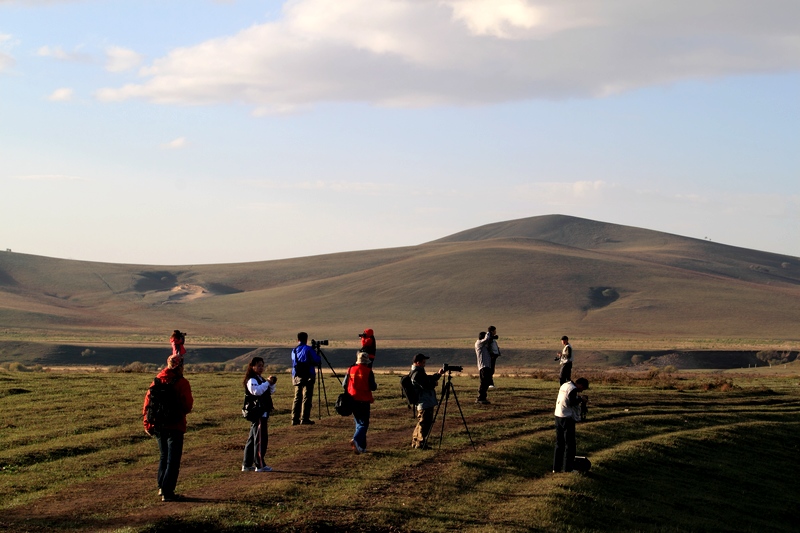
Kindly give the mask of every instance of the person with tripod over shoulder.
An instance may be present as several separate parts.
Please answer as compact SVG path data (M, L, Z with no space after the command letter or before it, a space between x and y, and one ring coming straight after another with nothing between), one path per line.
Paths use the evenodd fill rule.
M410 375L412 383L418 394L418 401L416 405L417 425L412 436L412 448L427 449L427 439L432 428L434 420L434 409L438 404L436 389L440 378L445 372L444 368L440 369L437 373L429 376L425 370L426 361L430 358L420 353L414 356L412 370Z
M313 399L313 393L317 366L321 365L321 357L308 343L308 334L300 331L297 335L298 345L291 351L292 377L295 391L292 409L292 426L300 424L306 425L315 424L310 418Z

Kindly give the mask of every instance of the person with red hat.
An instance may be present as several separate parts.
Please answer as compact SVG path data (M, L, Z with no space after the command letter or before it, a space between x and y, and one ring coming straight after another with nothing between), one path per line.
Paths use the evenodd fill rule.
M372 369L376 354L376 342L373 329L366 328L363 333L358 335L361 339L361 352L364 352L368 354L369 360L368 366Z

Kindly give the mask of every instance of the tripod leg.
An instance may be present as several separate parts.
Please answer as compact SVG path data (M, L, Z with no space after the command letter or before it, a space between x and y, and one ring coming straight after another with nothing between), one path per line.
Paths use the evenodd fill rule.
M452 393L459 411L461 418L473 448L476 450L476 446L472 438L469 430L458 399L454 387Z
M439 448L440 450L443 440L443 436L446 418L448 404L450 393L452 386L451 382L449 381L445 384L444 401L444 410L443 412L441 428L439 444Z

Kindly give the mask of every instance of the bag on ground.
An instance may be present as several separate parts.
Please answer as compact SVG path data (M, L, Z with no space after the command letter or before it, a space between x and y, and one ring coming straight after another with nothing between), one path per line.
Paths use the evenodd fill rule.
M574 470L578 471L583 472L589 471L591 467L591 463L587 457L583 456L576 456L574 462L573 466Z

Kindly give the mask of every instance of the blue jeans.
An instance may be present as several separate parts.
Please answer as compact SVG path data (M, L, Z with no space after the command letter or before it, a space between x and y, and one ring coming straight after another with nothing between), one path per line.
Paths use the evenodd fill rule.
M158 487L162 490L162 494L169 495L174 494L179 472L184 438L184 433L176 430L160 430L156 434L160 452L160 456L157 481L158 481Z
M355 431L353 436L353 440L359 452L365 451L367 446L367 431L369 426L370 412L370 402L358 401L353 401L353 415L355 423Z
M252 422L248 438L244 450L243 467L253 467L262 468L265 464L264 458L268 445L268 419L269 415L261 418L256 422Z

